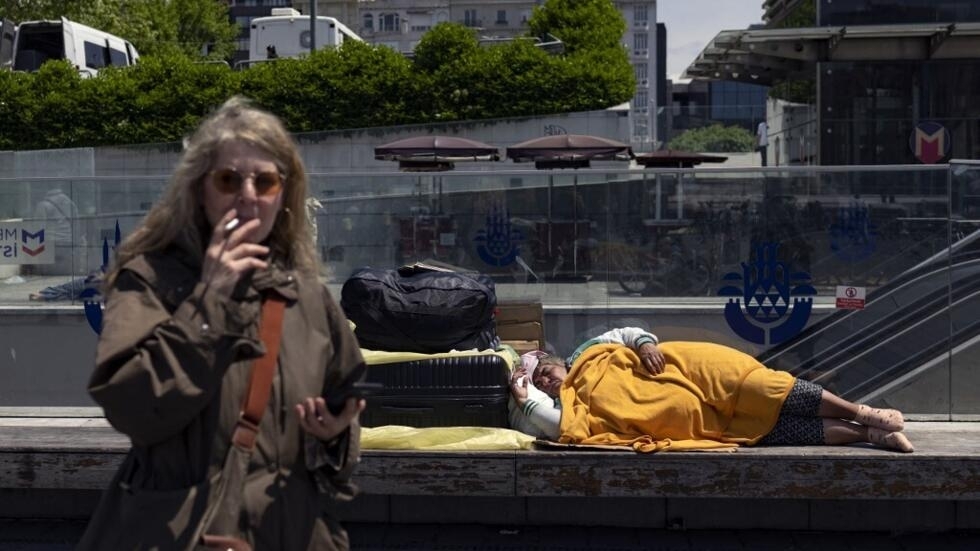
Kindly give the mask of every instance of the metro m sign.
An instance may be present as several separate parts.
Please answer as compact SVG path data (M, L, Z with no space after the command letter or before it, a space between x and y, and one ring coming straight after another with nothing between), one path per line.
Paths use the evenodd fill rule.
M934 164L939 162L949 155L951 148L951 137L949 132L943 125L933 122L923 122L917 124L910 137L909 144L915 158L924 164Z

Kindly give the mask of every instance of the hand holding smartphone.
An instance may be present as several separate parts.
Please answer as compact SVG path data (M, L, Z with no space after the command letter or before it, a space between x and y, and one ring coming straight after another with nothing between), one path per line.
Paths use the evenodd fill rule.
M333 389L327 397L326 401L327 409L331 414L337 416L343 409L349 397L360 399L374 394L383 389L383 385L380 383L361 381L356 381L349 385Z

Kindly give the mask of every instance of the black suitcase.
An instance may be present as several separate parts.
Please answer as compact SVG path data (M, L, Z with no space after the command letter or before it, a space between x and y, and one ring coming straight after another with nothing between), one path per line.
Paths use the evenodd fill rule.
M362 426L400 425L416 427L455 426L473 426L508 427L508 408L510 368L507 361L498 354L477 354L368 365L366 381L383 383L383 389L367 398L367 407L360 417Z

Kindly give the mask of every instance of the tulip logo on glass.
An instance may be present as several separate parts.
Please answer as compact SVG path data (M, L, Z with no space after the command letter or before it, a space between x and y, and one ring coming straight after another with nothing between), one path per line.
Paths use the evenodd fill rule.
M97 334L101 333L102 326L104 298L100 292L102 277L108 268L110 256L110 247L107 239L103 238L102 263L98 276L90 276L86 282L86 288L80 295L83 301L85 316L90 326ZM115 224L114 243L111 250L115 251L121 241L121 233L118 219Z
M486 227L478 231L474 240L477 244L477 254L488 265L501 267L513 264L520 253L519 243L524 237L519 230L512 227L506 207L496 205L491 208L486 218Z
M848 206L839 208L836 219L830 228L830 245L836 256L846 261L859 261L867 259L876 249L877 227L871 222L867 205L855 203Z
M718 291L718 295L730 297L725 309L725 318L731 329L742 338L756 344L773 345L785 341L799 333L805 326L812 309L812 299L817 293L810 283L811 275L805 272L792 272L790 265L779 260L779 243L766 242L756 246L756 258L754 263L742 263L742 274L731 272L722 277L728 284ZM743 310L740 298L744 300L745 306Z

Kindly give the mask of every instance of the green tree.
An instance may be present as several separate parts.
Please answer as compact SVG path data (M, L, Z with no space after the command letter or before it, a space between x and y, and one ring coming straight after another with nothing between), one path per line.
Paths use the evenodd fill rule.
M414 66L418 69L431 74L455 61L475 55L479 47L477 39L472 29L457 23L444 22L438 24L423 35L419 43L414 50Z
M66 63L53 63L36 73L0 72L0 149L34 149L75 146L179 141L211 110L232 94L244 94L283 118L291 132L304 132L418 123L522 116L600 109L626 101L633 95L634 77L625 52L616 41L580 38L582 45L555 56L535 46L531 40L517 40L484 47L479 44L471 30L455 24L439 25L424 37L413 61L388 47L347 40L340 48L322 49L300 59L281 59L236 72L221 64L201 64L194 48L186 48L155 27L180 28L177 8L190 9L196 0L92 0L70 17L125 37L124 27L146 42L134 41L143 56L135 67L102 69L94 78L82 78ZM587 37L593 30L582 31L574 25L593 25L595 21L576 12L579 18L551 15L567 36ZM548 9L578 9L579 5L561 0L549 0ZM583 5L608 7L609 3L583 0Z
M0 5L0 18L10 19L16 23L25 21L58 19L62 16L72 19L77 17L85 7L86 2L80 2L76 0L1 0ZM102 0L93 0L94 4Z
M562 40L569 55L582 50L622 49L620 41L626 29L625 21L611 0L548 0L543 4L535 8L529 22L530 33L540 37L550 34Z
M695 152L748 152L753 151L755 144L755 139L752 133L745 129L737 126L724 126L720 124L714 124L710 126L690 129L670 141L668 147L672 149Z

